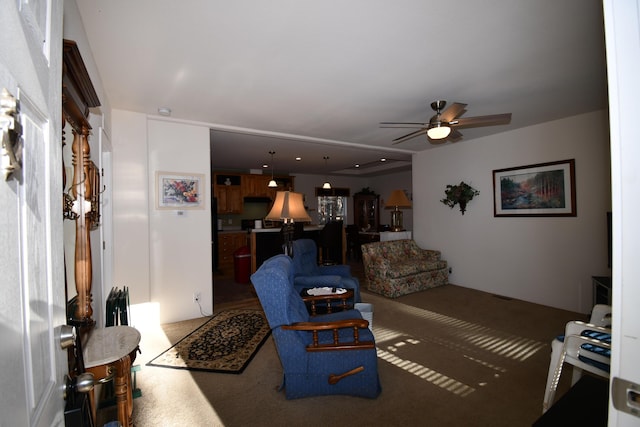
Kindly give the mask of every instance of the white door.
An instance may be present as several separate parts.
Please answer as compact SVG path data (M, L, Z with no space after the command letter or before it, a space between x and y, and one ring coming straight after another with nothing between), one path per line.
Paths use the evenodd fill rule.
M60 326L65 323L65 308L62 222L61 115L62 11L62 2L54 0L0 0L0 90L7 89L20 103L19 121L22 126L22 168L7 180L0 174L0 226L2 241L0 248L0 372L0 426L64 426L63 380L67 369L66 352L61 349L59 340Z
M640 0L605 0L604 4L610 119L612 175L613 262L612 266L613 300L611 388L611 396L609 410L609 425L622 427L640 425L640 312L638 308L640 304L640 225L637 220L640 207L640 200L638 196L640 152L640 128L638 124L638 103L640 96Z

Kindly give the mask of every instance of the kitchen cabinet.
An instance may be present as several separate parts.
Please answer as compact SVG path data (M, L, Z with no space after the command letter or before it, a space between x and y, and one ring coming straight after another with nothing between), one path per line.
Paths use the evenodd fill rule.
M242 190L242 197L271 197L272 189L267 186L271 179L271 175L255 175L250 174L242 176L242 182L241 186Z
M354 207L354 222L360 231L366 231L377 232L379 225L379 195L357 193L353 195Z
M274 188L268 188L269 192L269 196L274 202L278 191L294 191L294 177L290 176L275 176L274 178L278 186Z
M232 186L219 186L216 190L216 196L218 200L218 214L238 214L242 212L243 202L240 188Z
M236 250L248 244L247 236L248 237L246 232L223 232L219 234L218 242L219 268L224 272L227 268L229 272L233 269L234 261L233 255Z
M294 177L288 176L274 176L278 187L269 189L268 184L271 179L271 175L246 174L230 173L215 173L214 178L213 192L217 200L217 214L240 214L243 210L244 197L262 197L269 198L274 201L278 191L294 190Z
M217 199L217 214L237 214L242 213L243 201L242 190L241 186L242 178L240 175L221 174L216 174L214 178L215 185L214 188L214 193Z

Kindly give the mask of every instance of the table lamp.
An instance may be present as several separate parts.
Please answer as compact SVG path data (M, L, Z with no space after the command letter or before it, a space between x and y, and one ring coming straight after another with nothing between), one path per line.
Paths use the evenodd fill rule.
M265 218L266 220L277 221L283 221L282 231L284 240L284 253L292 257L292 240L294 229L294 222L310 222L311 220L304 207L303 198L303 194L290 191L277 191L276 198L271 210Z
M403 190L394 190L386 202L385 209L394 209L391 213L391 227L392 231L396 232L404 230L403 225L403 213L400 208L406 209L412 207L411 203Z

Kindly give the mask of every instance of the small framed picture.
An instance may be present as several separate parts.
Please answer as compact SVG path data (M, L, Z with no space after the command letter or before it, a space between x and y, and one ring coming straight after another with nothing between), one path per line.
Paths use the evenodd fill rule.
M575 173L575 159L529 165L496 170L493 171L494 206L494 217L529 216L576 216Z
M191 209L204 209L204 187L205 183L203 174L196 174L165 172L158 171L156 174L156 209L172 209L176 210Z

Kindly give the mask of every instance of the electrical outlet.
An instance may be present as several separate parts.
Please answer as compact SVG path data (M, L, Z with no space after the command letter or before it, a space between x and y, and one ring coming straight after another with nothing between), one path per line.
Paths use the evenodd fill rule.
M201 296L200 292L195 292L193 295L193 302L195 303L199 303L201 298Z
M232 219L228 219L228 224L230 225L234 224L233 223Z

